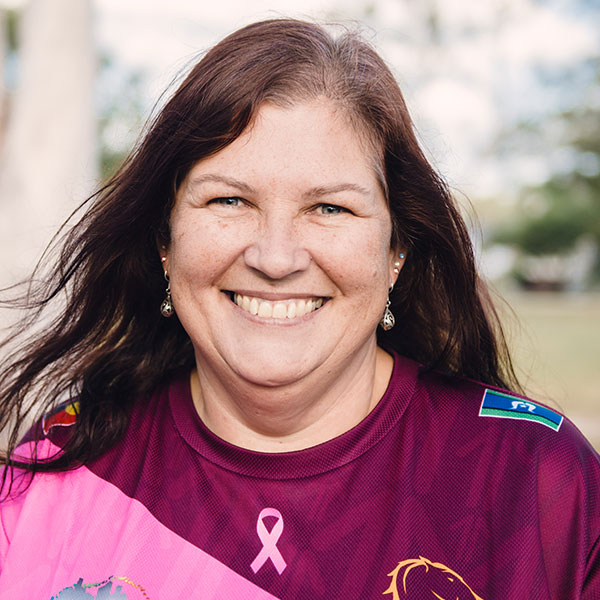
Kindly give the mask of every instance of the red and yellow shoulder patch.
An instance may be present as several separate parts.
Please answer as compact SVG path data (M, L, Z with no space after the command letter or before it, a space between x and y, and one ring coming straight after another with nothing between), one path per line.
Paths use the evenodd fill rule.
M80 406L78 400L60 408L54 413L44 416L42 425L44 435L47 435L51 428L57 426L70 426L76 422Z

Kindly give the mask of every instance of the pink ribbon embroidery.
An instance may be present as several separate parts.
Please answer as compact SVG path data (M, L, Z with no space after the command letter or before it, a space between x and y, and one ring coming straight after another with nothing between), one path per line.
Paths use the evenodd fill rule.
M254 573L258 572L269 558L273 564L279 575L284 571L287 565L276 545L284 529L282 514L277 509L271 508L264 508L260 513L258 518L256 527L258 536L263 545L261 550L252 563L251 567ZM275 517L278 519L270 532L267 529L263 522L265 517Z

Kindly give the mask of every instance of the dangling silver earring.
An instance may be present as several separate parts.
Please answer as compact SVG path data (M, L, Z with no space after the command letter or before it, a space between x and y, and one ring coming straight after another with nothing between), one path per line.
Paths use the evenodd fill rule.
M393 285L388 292L388 298L386 304L385 310L380 322L381 327L385 331L389 331L394 327L395 323L395 318L393 314L390 309L391 301L389 295L393 289Z
M161 305L160 310L163 317L168 318L172 316L174 312L174 307L172 301L170 286L169 277L167 272L165 270L164 275L166 282L167 280L168 285L166 289L166 296Z

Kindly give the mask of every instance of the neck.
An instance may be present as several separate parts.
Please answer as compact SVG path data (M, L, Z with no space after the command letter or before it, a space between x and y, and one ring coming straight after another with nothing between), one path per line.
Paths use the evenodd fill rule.
M367 416L385 393L393 367L393 358L374 344L362 354L353 357L349 364L323 367L327 377L317 372L303 380L289 385L272 387L262 386L227 376L206 368L201 360L197 360L197 369L191 373L191 391L196 410L207 427L219 437L237 446L262 452L284 452L304 449L327 441L344 433L355 426Z

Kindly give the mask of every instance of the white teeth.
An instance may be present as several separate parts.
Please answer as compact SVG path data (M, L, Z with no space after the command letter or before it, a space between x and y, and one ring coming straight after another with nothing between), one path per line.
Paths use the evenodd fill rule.
M273 318L281 319L286 318L287 312L287 308L285 304L283 303L276 303L273 308L272 315Z
M258 316L263 317L269 318L272 317L273 310L273 306L270 302L262 301L260 304L258 312Z
M325 300L321 297L317 298L280 301L274 302L254 297L250 297L234 292L233 297L235 304L245 311L263 318L286 319L292 319L309 314L322 306Z

